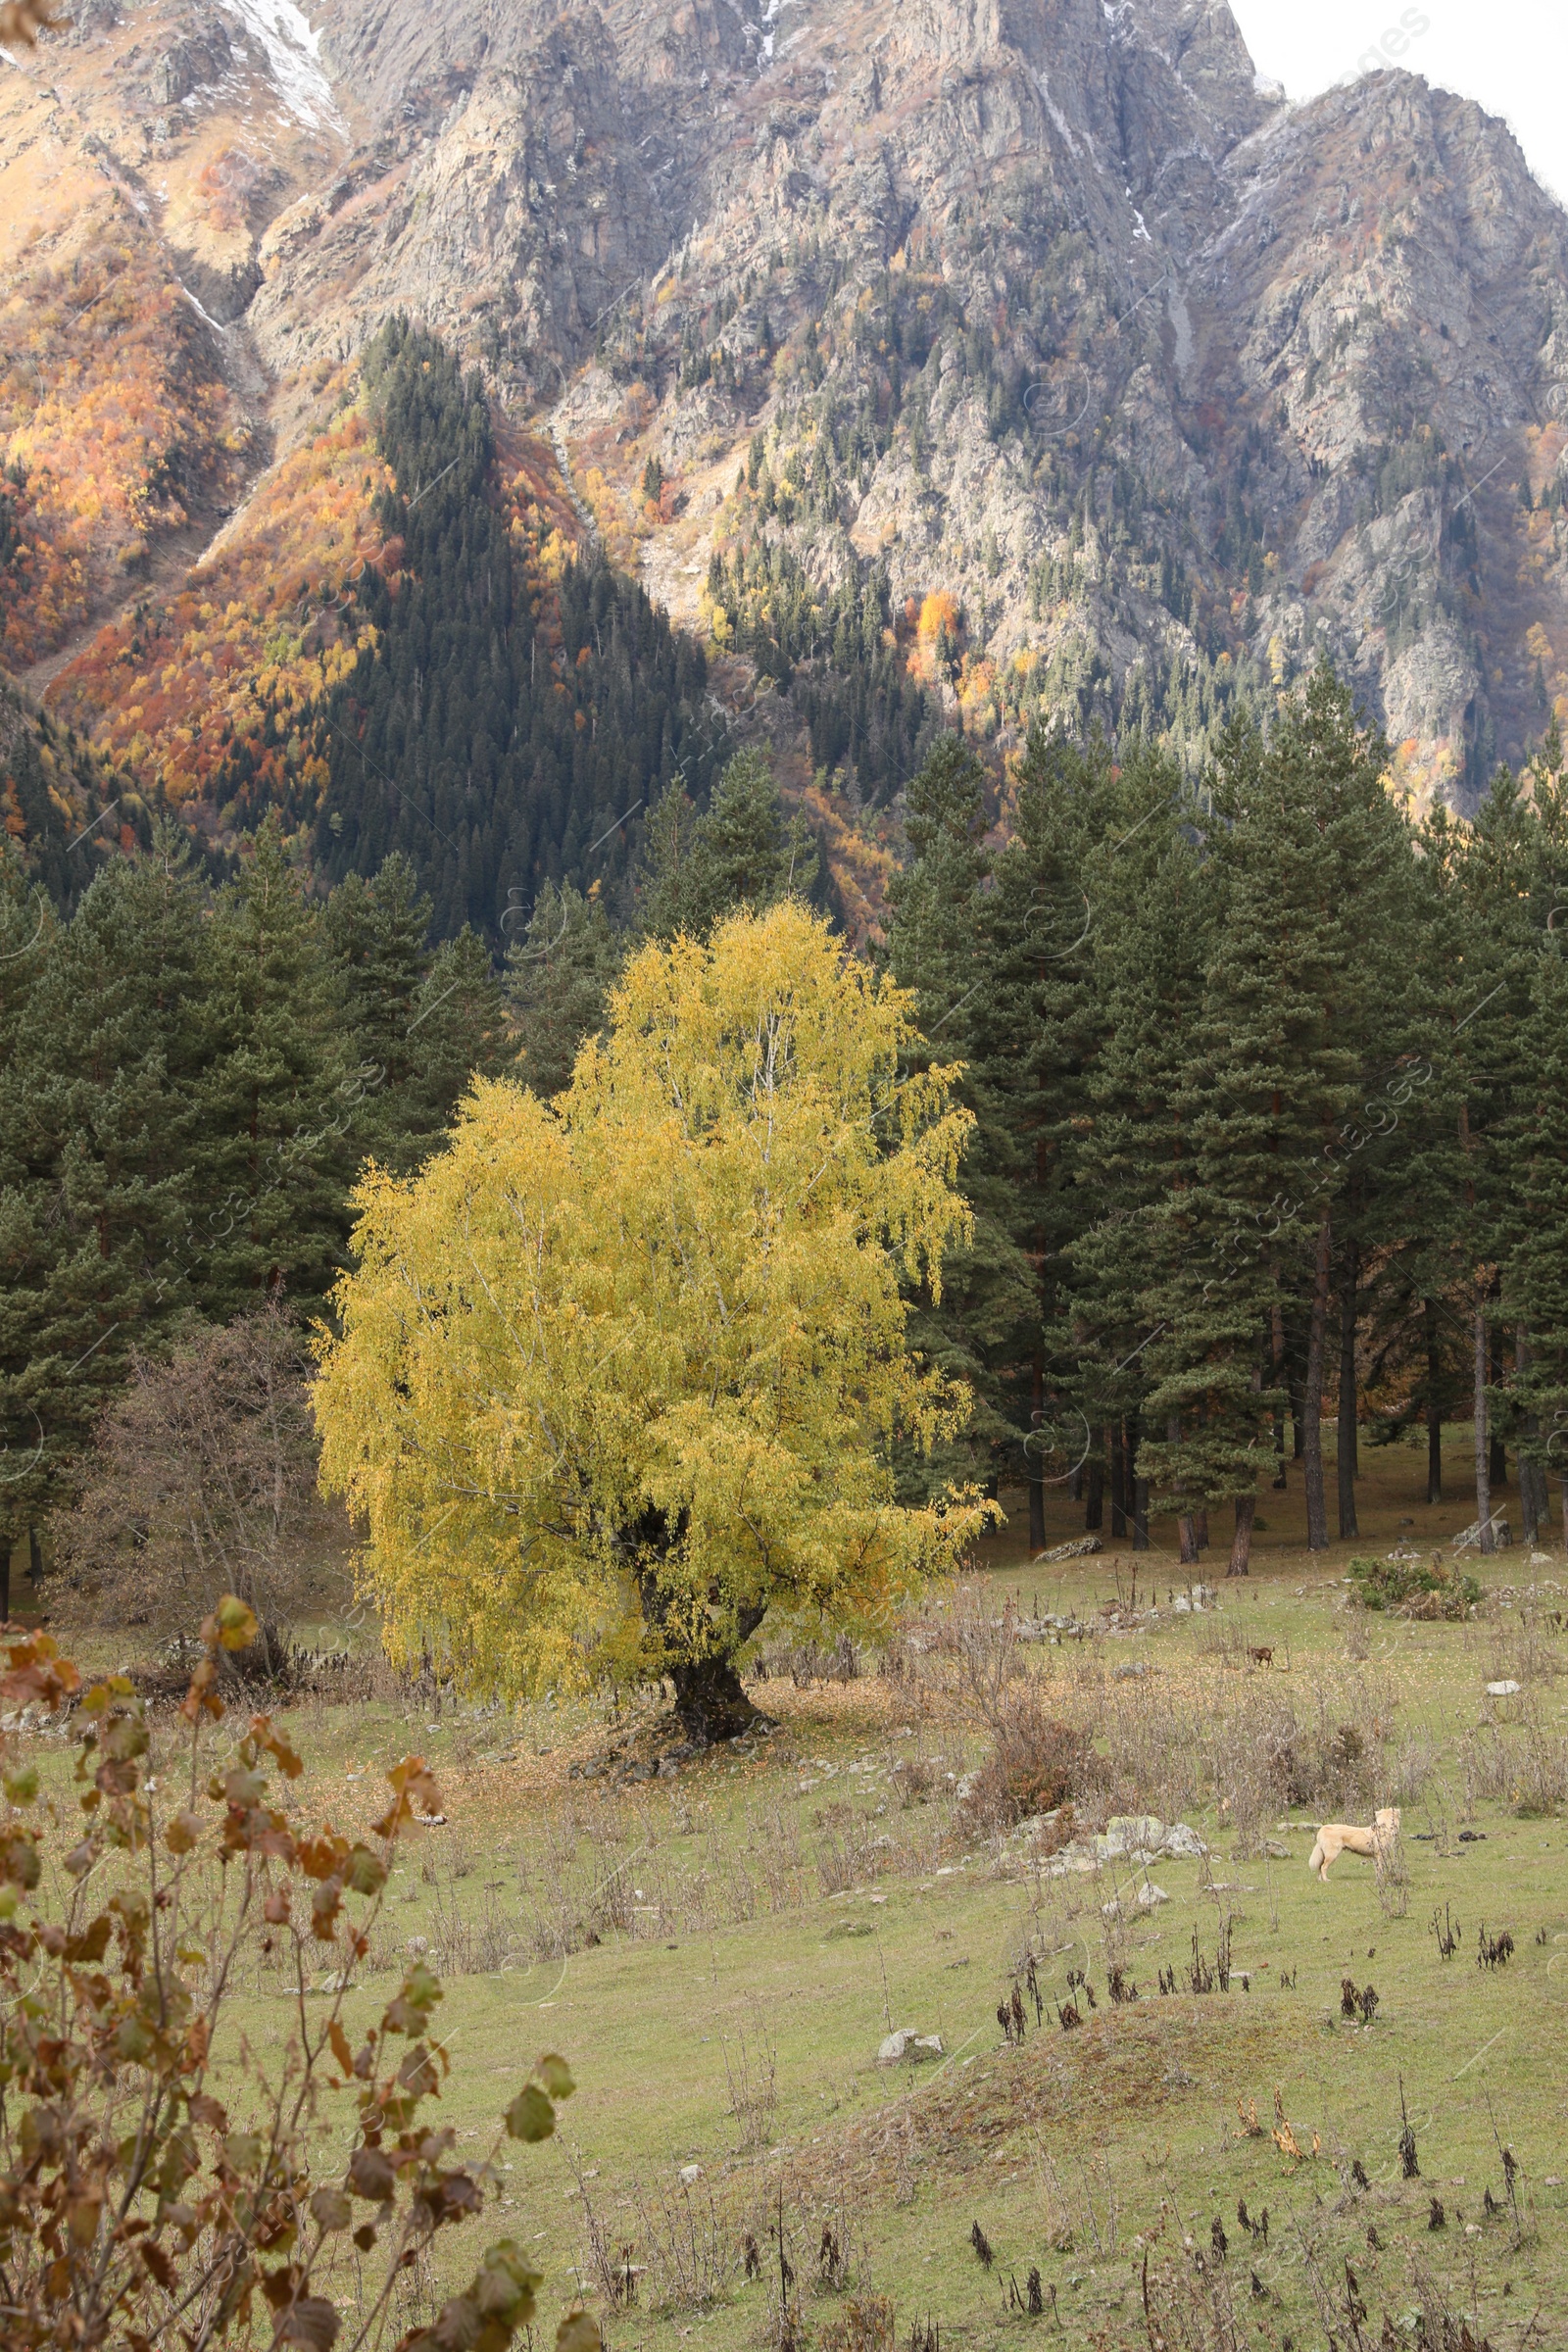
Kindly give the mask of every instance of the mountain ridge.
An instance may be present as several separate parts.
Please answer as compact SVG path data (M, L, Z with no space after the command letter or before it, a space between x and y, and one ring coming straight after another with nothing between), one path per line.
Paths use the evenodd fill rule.
M1194 773L1228 715L1257 711L1328 655L1390 733L1393 786L1415 806L1472 807L1498 759L1517 765L1552 715L1568 716L1568 558L1562 523L1568 387L1568 220L1532 178L1509 132L1475 106L1393 70L1290 107L1259 77L1224 0L802 0L750 14L735 0L610 1L575 14L467 0L432 17L393 0L342 0L311 24L280 0L260 42L256 9L197 0L92 1L0 96L0 237L34 372L116 386L112 301L80 319L67 294L135 273L151 376L175 377L196 327L213 387L212 454L148 445L118 576L135 585L175 530L270 486L335 426L366 342L389 315L408 315L482 368L503 432L526 426L542 529L600 540L673 617L775 686L798 723L772 727L799 790L812 773L803 711L861 690L834 672L835 615L872 595L891 661L1003 757L1032 721L1163 734ZM68 662L49 696L122 758L126 745L91 647ZM38 385L14 366L0 379L0 434L23 474L40 444ZM298 553L333 589L352 567L329 530L313 549L307 512ZM15 537L46 543L49 500L24 487ZM896 792L898 767L840 785ZM12 559L5 584L25 624L25 586Z

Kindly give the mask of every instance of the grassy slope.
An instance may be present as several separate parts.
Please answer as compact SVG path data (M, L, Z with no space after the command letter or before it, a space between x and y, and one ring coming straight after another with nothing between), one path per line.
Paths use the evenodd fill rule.
M1210 1813L1190 1815L1214 1842L1212 1861L1156 1865L1169 1903L1122 1933L1140 2002L1109 2008L1102 1912L1116 1878L1004 1876L995 1852L953 1834L951 1801L901 1809L887 1767L914 1751L933 1759L939 1786L982 1745L938 1679L766 1689L782 1730L752 1758L709 1756L644 1785L568 1782L564 1768L618 1736L587 1713L543 1708L521 1721L312 1705L290 1719L308 1759L306 1809L368 1819L381 1760L415 1743L435 1759L451 1817L399 1875L349 2025L370 2021L409 1938L424 1935L448 1970L442 2027L455 2062L445 2109L477 2154L521 2074L542 2047L566 2051L582 2084L560 2141L513 2156L514 2202L501 2220L533 2243L549 2274L547 2318L591 2266L589 2218L644 2271L635 2308L604 2316L612 2346L751 2343L766 2336L779 2202L810 2329L830 2328L844 2303L810 2284L824 2223L848 2248L855 2282L894 2298L902 2342L928 2313L950 2340L983 2345L1038 2330L1070 2344L1147 2344L1137 2273L1150 2237L1155 2275L1184 2228L1204 2250L1221 2216L1242 2342L1324 2346L1311 2274L1343 2309L1348 2255L1370 2312L1365 2340L1412 2341L1412 2261L1426 2263L1499 2348L1568 2341L1564 2003L1568 1996L1568 1824L1467 1800L1455 1742L1483 1718L1485 1682L1520 1662L1517 1617L1468 1627L1369 1620L1366 1675L1396 1690L1401 1730L1427 1727L1437 1750L1428 1802L1405 1809L1411 1883L1405 1916L1385 1918L1371 1871L1348 1857L1322 1887L1307 1875L1308 1810L1274 1831L1291 1859L1236 1858ZM1344 1688L1343 1551L1313 1562L1291 1543L1298 1494L1273 1505L1250 1585L1223 1589L1221 1611L1030 1655L1066 1692L1134 1658L1152 1663L1151 1697L1201 1686L1241 1709L1286 1692L1303 1717ZM1030 1946L1047 1995L1065 1998L1067 1968L1086 1967L1102 2003L1080 2033L1031 2025L1022 2049L1004 2047L994 2011ZM1006 1537L988 1565L989 1589L1082 1611L1130 1580L1130 1551L1030 1575ZM1414 1502L1425 1464L1406 1450L1372 1456L1362 1486L1374 1547L1414 1514L1437 1541L1466 1515ZM1224 1911L1252 1989L1160 1997L1155 1971L1186 1965L1194 1933L1210 1955ZM1528 1688L1547 1730L1560 1729L1568 1643L1543 1620ZM875 2064L889 2023L942 2033L949 2060L911 2073ZM1524 2245L1482 2203L1505 2187L1495 2132L1523 2163ZM1039 2265L1048 2312L1035 2324L1001 2309L1006 2279ZM264 2047L287 2035L289 2008L275 1991L257 1991L245 2023ZM1477 1922L1513 1933L1514 1960L1494 1975L1475 1965ZM1340 2017L1343 1975L1381 1994L1368 2032ZM1458 1954L1445 1963L1426 1923L1447 1901L1465 1929ZM1271 2138L1276 2091L1302 2147L1322 2151L1297 2164ZM1401 2082L1422 2177L1400 2180ZM741 2277L742 2231L752 2229L767 2269L760 2284ZM1272 2221L1266 2249L1237 2224L1238 2197ZM1276 1649L1272 1671L1226 1662L1253 1643ZM969 2242L978 2221L998 2259L987 2272ZM453 2232L439 2278L469 2257ZM1490 1581L1532 1573L1515 1550ZM1244 2132L1236 2101L1255 2104L1260 2133ZM1427 2229L1434 2190L1448 2226Z

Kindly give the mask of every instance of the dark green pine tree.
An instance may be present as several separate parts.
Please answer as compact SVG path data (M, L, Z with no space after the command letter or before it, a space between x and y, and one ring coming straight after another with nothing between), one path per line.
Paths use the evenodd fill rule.
M30 1152L26 1099L30 1078L24 1057L30 1006L56 941L55 917L45 889L30 883L10 844L0 846L0 1576L5 1580L4 1608L9 1615L12 1548L42 1524L52 1493L52 1466L45 1463L47 1436L40 1407L44 1399L35 1370L39 1295L48 1281L56 1240L47 1222L47 1188Z
M356 1153L403 1175L416 1167L440 1138L472 1074L494 1075L508 1060L505 1006L487 947L467 925L433 954L427 943L433 907L407 857L394 851L369 884L353 873L329 896L322 929L335 965L357 1067L350 1084L351 1135Z
M1170 1283L1168 1327L1147 1349L1159 1379L1148 1406L1156 1425L1179 1421L1181 1439L1150 1446L1150 1471L1184 1515L1232 1500L1237 1518L1229 1573L1248 1573L1258 1477L1270 1464L1273 1404L1269 1343L1284 1287L1306 1276L1314 1311L1306 1409L1309 1543L1326 1544L1318 1414L1331 1264L1336 1138L1354 1092L1358 1056L1340 1037L1352 925L1344 873L1330 855L1345 782L1338 690L1320 674L1266 749L1251 729L1234 728L1225 744L1213 788L1218 824L1209 844L1217 895L1211 959L1175 1102L1194 1139L1195 1181L1174 1185L1168 1203Z
M1529 1001L1508 1023L1505 1102L1495 1139L1498 1277L1490 1354L1494 1385L1507 1340L1513 1341L1512 1381L1499 1395L1494 1385L1499 1440L1512 1439L1518 1452L1521 1512L1527 1542L1550 1516L1548 1470L1568 1479L1568 1415L1564 1396L1564 1267L1568 1260L1568 1173L1564 1167L1565 1113L1562 1086L1565 1063L1564 918L1568 910L1568 786L1561 734L1554 722L1529 765L1526 797L1509 830L1517 845L1491 890L1520 946L1530 945ZM1498 1003L1514 1004L1518 956L1509 957L1510 983Z
M350 1220L346 1192L359 1156L354 1134L368 1089L348 1031L321 912L308 901L274 814L262 825L238 880L223 889L206 933L205 974L215 1024L215 1053L201 1092L200 1190L210 1250L199 1291L204 1311L222 1320L278 1289L302 1306L320 1301L343 1262Z
M1448 1000L1446 1053L1457 1089L1458 1197L1451 1205L1461 1255L1462 1297L1470 1327L1477 1521L1484 1553L1496 1548L1497 1494L1505 1480L1507 1438L1520 1436L1505 1384L1502 1353L1507 1328L1500 1304L1501 1269L1523 1230L1523 1209L1514 1185L1519 1160L1509 1147L1518 1117L1518 1086L1530 1077L1520 1046L1531 1025L1537 965L1559 894L1568 897L1568 845L1561 840L1561 800L1544 773L1533 779L1533 790L1502 769L1455 846L1460 963Z
M35 951L0 972L29 968L24 1019L7 1044L4 1071L3 1258L0 1356L6 1441L31 1452L24 1477L0 1472L0 1501L13 1539L61 1499L101 1410L123 1377L132 1347L153 1345L193 1300L196 1253L191 1238L198 1088L212 1046L202 994L202 895L172 827L145 860L116 860L98 873L69 927L48 929Z
M1163 1458L1150 1448L1180 1446L1184 1430L1180 1411L1150 1427L1151 1349L1180 1311L1187 1241L1184 1196L1197 1181L1192 1128L1177 1102L1212 951L1213 880L1192 832L1192 804L1171 761L1141 744L1125 757L1118 784L1120 807L1088 874L1095 911L1094 967L1102 1043L1088 1071L1090 1112L1074 1161L1081 1233L1067 1250L1073 1267L1072 1337L1080 1350L1082 1407L1091 1426L1120 1431L1123 1517L1131 1500L1135 1543L1145 1520L1143 1489ZM1180 1514L1180 1551L1184 1565L1198 1562L1200 1522L1191 1507Z
M391 1094L407 1082L412 1065L406 1043L432 957L428 943L433 902L421 891L413 861L396 850L384 860L372 882L351 872L326 901L322 927L325 944L337 969L345 1016L359 1056L380 1072L380 1085Z
M971 1386L977 1408L968 1433L938 1458L898 1457L900 1490L913 1496L943 1487L956 1476L994 1478L1020 1465L1028 1429L1028 1389L1019 1390L1018 1359L1030 1348L1037 1312L1035 1270L1018 1241L1023 1149L1006 1092L1008 1076L1019 1068L1018 1043L1000 1004L982 765L960 737L940 737L907 791L903 821L912 860L890 884L887 957L896 981L913 994L922 1039L910 1057L911 1071L956 1061L964 1065L958 1096L976 1118L960 1180L975 1214L972 1237L948 1254L940 1305L923 1290L911 1304L910 1345L933 1367Z
M1510 1191L1519 1208L1515 1238L1501 1269L1501 1308L1521 1333L1514 1397L1521 1423L1520 1451L1542 1484L1529 1518L1537 1525L1549 1520L1549 1476L1558 1479L1564 1548L1568 1551L1568 963L1560 938L1553 933L1541 953L1534 976L1530 1018L1524 1032L1521 1078L1507 1144Z
M569 884L548 884L537 899L526 934L508 951L505 989L514 1018L521 1080L544 1098L554 1098L568 1084L580 1044L604 1025L610 992L621 967L622 950L596 889L585 897ZM682 812L672 805L664 813L676 831ZM671 805L683 796L667 795Z
M705 939L720 919L742 906L759 912L788 895L812 899L818 879L819 858L808 827L800 815L787 819L766 753L749 748L733 757L715 784L708 809L687 821L678 806L663 819L658 810L649 830L650 870L642 906L643 926L651 937L667 941L680 934Z
M1286 927L1280 977L1299 1061L1294 1078L1281 1078L1281 1088L1316 1125L1316 1161L1300 1215L1292 1215L1275 1262L1287 1293L1302 1303L1306 1338L1301 1418L1308 1544L1321 1549L1329 1542L1322 1444L1322 1407L1330 1344L1329 1307L1338 1263L1341 1300L1341 1530L1354 1534L1359 1269L1371 1235L1370 1206L1395 1148L1392 1111L1374 1108L1373 1088L1398 1061L1408 1031L1406 973L1410 944L1414 858L1409 825L1386 789L1387 746L1358 724L1349 693L1325 665L1280 715L1258 765L1259 799L1275 848L1284 860L1278 918ZM1300 1121L1275 1148L1288 1162L1306 1136ZM1278 1365L1280 1312L1271 1305L1271 1367Z
M1388 1129L1370 1163L1376 1180L1367 1208L1366 1253L1375 1265L1364 1330L1369 1387L1391 1390L1407 1400L1373 1432L1373 1443L1396 1441L1411 1418L1424 1421L1427 1439L1427 1500L1432 1505L1443 1501L1443 1431L1446 1420L1470 1415L1472 1344L1463 1212L1462 1082L1453 1053L1455 1024L1464 1017L1463 940L1465 916L1459 874L1461 829L1441 802L1419 833L1397 944L1403 971L1389 994L1391 1053L1361 1107L1367 1129L1376 1121Z
M1071 1250L1082 1233L1089 1198L1080 1185L1091 1162L1092 1074L1102 1041L1103 1023L1097 974L1097 910L1091 872L1125 805L1110 750L1098 734L1080 749L1035 728L1019 763L1009 842L997 858L988 922L995 949L995 996L985 1026L993 1097L1004 1105L1015 1193L1005 1229L1034 1267L1034 1297L1017 1338L1008 1378L1014 1419L1029 1432L1027 1468L1032 1541L1043 1541L1045 1488L1080 1474L1089 1481L1089 1518L1098 1526L1106 1468L1110 1469L1114 1514L1125 1442L1107 1398L1085 1389L1077 1273Z
M1330 1279L1339 1309L1334 1324L1326 1315L1316 1260L1305 1305L1307 1397L1302 1441L1310 1542L1327 1542L1320 1446L1313 1446L1329 1360L1338 1355L1337 1530L1343 1542L1358 1535L1355 1488L1359 1464L1359 1344L1370 1272L1386 1264L1388 1250L1406 1222L1404 1156L1397 1102L1399 1070L1427 1039L1427 1007L1419 951L1423 901L1411 825L1385 786L1389 753L1381 738L1358 724L1350 694L1324 668L1288 711L1269 751L1313 819L1329 955L1325 1010L1335 1053L1350 1058L1350 1094L1344 1116L1325 1145L1317 1198L1330 1216Z
M440 1141L474 1077L492 1078L514 1066L517 1054L503 987L496 974L487 945L471 927L466 926L455 937L441 943L421 989L405 1045L412 1064L401 1107L403 1126L398 1164L413 1166Z

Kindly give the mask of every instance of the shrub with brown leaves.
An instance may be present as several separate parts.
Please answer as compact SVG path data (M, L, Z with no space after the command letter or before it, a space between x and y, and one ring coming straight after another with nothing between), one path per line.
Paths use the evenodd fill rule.
M249 1601L276 1642L299 1616L332 1613L346 1598L349 1529L339 1510L322 1502L317 1481L318 1450L309 1401L304 1335L280 1305L270 1303L225 1326L202 1327L164 1358L135 1355L130 1381L100 1426L76 1508L54 1527L65 1607L74 1620L171 1629L198 1622L224 1591Z
M8 1628L0 1705L9 1724L65 1723L74 1743L74 1774L39 1770L20 1727L5 1733L0 1843L0 2258L7 2348L178 2344L193 2352L232 2339L314 2352L375 2352L395 2329L395 2287L439 2232L479 2217L495 2190L505 2136L534 2143L550 2135L573 2082L563 2059L546 2055L507 2109L489 2156L475 2167L454 2161L456 2132L428 2117L450 2064L431 2024L443 1987L419 1963L355 2049L343 2025L343 1994L368 1949L398 1845L438 1800L420 1759L408 1758L389 1773L390 1802L363 1839L289 1823L272 1777L297 1778L302 1762L267 1715L254 1715L239 1740L218 1744L220 1658L248 1645L258 1629L249 1607L228 1595L206 1622L172 1755L153 1760L145 1705L122 1676L88 1688L47 1636ZM501 2237L429 2328L402 2334L402 2352L503 2352L532 2319L540 2278L522 2244ZM240 1975L263 1960L291 1979L295 2026L274 2065L229 2020ZM343 2162L318 2175L309 2151L334 2102L342 2119ZM558 2352L598 2352L595 2324L579 2312L563 2324ZM336 1963L315 2017L305 2002L323 1951Z
M1020 1684L993 1715L993 1753L972 1777L962 1809L968 1823L976 1829L1009 1828L1021 1820L1056 1810L1081 1788L1091 1744L1085 1732L1047 1713L1035 1690Z

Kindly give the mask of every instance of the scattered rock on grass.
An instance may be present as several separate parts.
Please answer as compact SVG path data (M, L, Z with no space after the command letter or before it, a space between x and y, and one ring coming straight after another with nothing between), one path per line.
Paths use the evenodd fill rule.
M918 2063L934 2060L945 2054L941 2034L920 2034L916 2029L901 2029L888 2034L878 2048L878 2064L895 2064L906 2059Z

